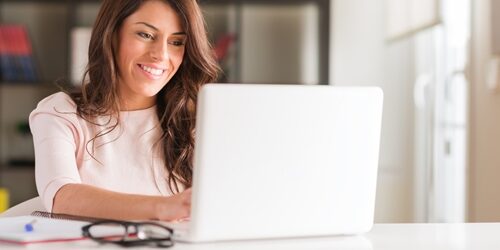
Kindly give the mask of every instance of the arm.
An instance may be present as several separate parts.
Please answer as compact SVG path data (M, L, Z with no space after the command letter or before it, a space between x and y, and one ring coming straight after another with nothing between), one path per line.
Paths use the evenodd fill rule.
M146 220L153 219L170 221L189 217L190 213L191 190L189 189L181 193L168 197L139 195L127 194L110 191L84 184L67 184L60 188L54 197L53 212L91 217L114 219L139 220Z
M30 114L30 126L33 136L35 151L35 166L37 190L44 203L46 210L51 212L85 216L119 219L150 219L171 220L189 216L190 200L190 191L186 191L180 194L169 197L138 195L114 192L97 187L84 184L79 173L77 161L83 161L83 154L86 140L84 133L87 129L82 126L76 113L76 106L67 95L60 93L47 98L40 102L36 109Z

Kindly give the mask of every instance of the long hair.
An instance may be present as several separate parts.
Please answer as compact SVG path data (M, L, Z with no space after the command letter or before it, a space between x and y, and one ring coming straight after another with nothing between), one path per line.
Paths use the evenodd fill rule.
M164 157L166 169L168 173L168 185L173 192L180 192L180 187L187 188L192 185L193 156L194 146L196 102L199 88L204 84L216 80L220 69L215 59L213 51L207 37L204 19L196 0L163 0L175 10L181 21L183 28L187 35L184 58L177 72L157 95L157 113L162 131L161 137L156 145L160 147ZM81 90L70 95L77 105L77 114L88 120L101 116L119 116L120 104L118 93L118 68L116 60L117 47L115 42L118 38L118 34L124 20L138 9L145 0L104 0L94 25L89 46L88 63ZM116 128L119 124L119 119L113 124L98 124L106 127L94 137L92 141Z

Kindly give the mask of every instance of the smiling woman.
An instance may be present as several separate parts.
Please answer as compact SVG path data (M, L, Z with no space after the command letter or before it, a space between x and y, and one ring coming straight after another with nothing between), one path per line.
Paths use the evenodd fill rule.
M196 0L126 0L120 1L104 0L93 29L89 49L89 61L81 90L77 92L57 93L42 100L30 116L30 125L33 136L35 151L37 189L48 211L68 214L115 219L149 219L172 220L190 217L190 188L192 180L192 160L197 92L201 85L216 80L219 69L206 36L203 18Z
M142 109L153 106L155 102L155 96L165 85L172 77L178 69L183 59L185 48L186 33L185 33L181 22L177 14L169 5L156 1L147 1L136 12L128 17L124 22L119 33L117 61L120 72L118 89L120 94L121 105L128 110Z

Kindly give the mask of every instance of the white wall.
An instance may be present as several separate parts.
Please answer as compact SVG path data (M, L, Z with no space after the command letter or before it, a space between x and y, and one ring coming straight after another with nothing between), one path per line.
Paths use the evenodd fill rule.
M471 77L472 83L470 87L470 119L469 190L469 221L500 221L500 182L500 91L492 92L486 87L487 63L491 56L490 25L490 0L473 0L472 5L473 10L472 17L472 54ZM500 14L500 10L495 10L497 16ZM500 27L494 27L498 30Z
M414 119L413 96L413 50L413 45L409 39L391 43L385 42L384 0L332 0L331 29L330 82L336 85L376 85L382 87L384 94L384 111L382 129L379 176L378 182L375 221L380 222L408 222L413 221L413 183L412 179L413 165L413 130Z

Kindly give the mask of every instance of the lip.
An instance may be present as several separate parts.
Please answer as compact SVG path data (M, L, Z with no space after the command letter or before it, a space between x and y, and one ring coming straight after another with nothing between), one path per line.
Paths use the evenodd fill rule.
M137 64L137 68L148 78L152 80L157 80L161 78L166 74L167 70L165 67L157 66L158 65ZM141 66L141 65L144 66L156 69L160 69L163 70L163 73L159 75L154 75L149 72L144 70Z

